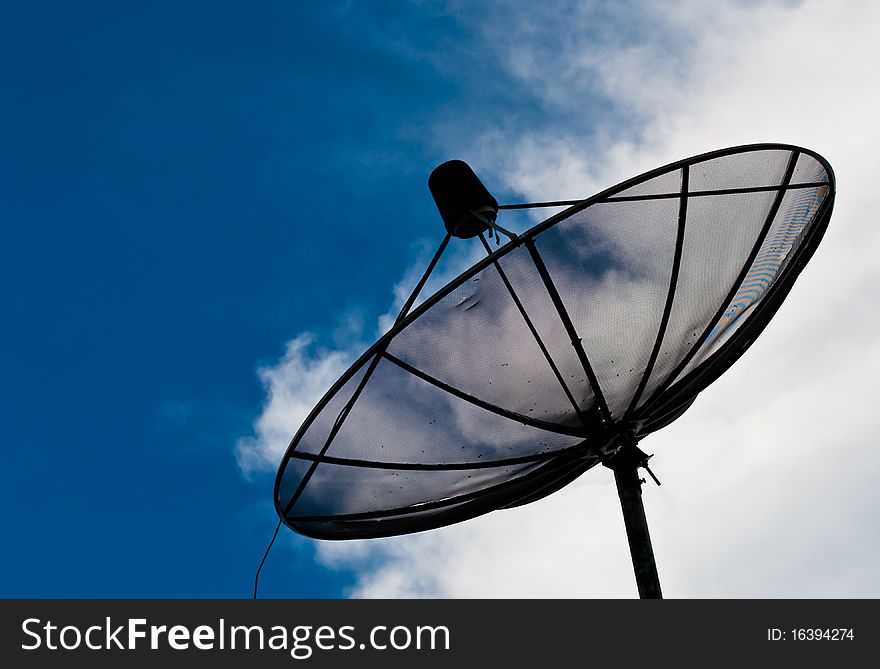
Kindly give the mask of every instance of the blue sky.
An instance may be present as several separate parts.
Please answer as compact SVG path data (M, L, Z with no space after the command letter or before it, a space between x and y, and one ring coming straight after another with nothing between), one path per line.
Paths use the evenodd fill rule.
M877 234L869 194L880 148L875 120L880 101L869 86L880 13L867 2L842 15L821 2L659 2L549 2L441 2L93 3L5 2L0 7L2 174L0 181L0 281L3 448L0 596L249 597L254 570L277 520L271 502L274 449L259 426L292 432L295 427L273 421L273 392L284 387L302 406L373 338L379 320L444 231L425 183L433 166L454 156L471 162L500 201L579 197L666 162L729 145L757 141L793 142L823 152L835 168L842 191L828 236L772 327L738 364L680 420L651 443L665 481L648 505L661 574L673 596L853 596L880 592L872 557L880 543L873 481L880 469L864 399L826 398L823 387L850 388L852 398L869 398L865 369L880 372L876 317L862 307L879 278L869 251ZM399 541L317 545L285 530L263 573L260 590L268 596L632 596L634 588L612 483L599 473L542 503ZM849 431L833 434L800 418L832 412ZM545 521L551 515L586 529L578 538ZM824 350L862 350L849 367ZM262 467L242 467L242 448L264 460ZM783 503L774 494L781 489L798 491ZM706 519L722 517L726 528L710 528ZM808 296L829 306L818 315Z
M247 594L255 566L274 525L270 473L243 479L232 450L260 409L264 396L254 368L280 356L285 341L304 328L331 346L343 312L372 319L389 307L392 286L411 262L414 242L442 234L426 186L427 173L445 157L422 135L422 126L462 104L497 109L504 82L491 74L491 64L477 63L493 81L489 87L436 68L427 55L462 45L479 52L463 27L440 11L397 3L262 3L258 10L238 3L18 3L2 4L3 172L0 201L5 240L2 246L2 416L5 450L2 527L8 546L0 554L3 596L235 596ZM351 578L312 565L309 549L285 552L283 578L268 565L264 582L276 593L338 597Z

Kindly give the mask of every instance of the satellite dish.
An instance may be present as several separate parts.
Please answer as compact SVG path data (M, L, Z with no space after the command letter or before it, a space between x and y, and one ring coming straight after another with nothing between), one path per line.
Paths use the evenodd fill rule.
M291 442L278 470L273 498L282 523L300 533L320 540L383 537L426 530L541 499L600 463L614 470L641 597L660 597L660 589L641 498L639 467L647 468L647 456L637 445L642 438L677 419L704 389L742 355L773 316L822 237L834 205L834 177L829 163L813 151L782 144L753 144L707 153L648 172L584 200L500 206L465 162L451 161L436 168L428 182L448 233L393 327L352 365L317 404ZM479 237L489 255L414 309L412 305L451 237ZM572 205L520 235L507 232L495 222L500 210L561 204ZM485 238L500 232L511 240L494 251Z

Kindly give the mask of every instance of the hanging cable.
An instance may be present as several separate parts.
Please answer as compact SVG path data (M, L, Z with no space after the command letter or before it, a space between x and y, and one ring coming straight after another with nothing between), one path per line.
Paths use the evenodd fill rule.
M260 573L279 532L282 522L280 518L271 539L256 572L254 581L253 598L255 601L257 598L258 586Z
M415 301L435 267L449 242L452 235L447 234L444 238L436 251L425 272L406 301L396 319L395 324L403 320ZM374 359L368 372L361 381L358 391L340 413L334 425L333 434L336 432L350 409L360 390L370 375L380 357L378 354ZM280 530L283 520L279 519L277 526L256 572L254 582L253 599L257 599L259 578L262 569ZM301 489L305 483L317 465L316 461L300 485ZM332 439L332 435L322 451L323 454ZM295 501L296 494L288 507Z
M479 211L471 210L470 213L489 227L488 236L491 240L494 231L496 240L496 244L500 244L500 238L497 233L501 233L507 236L511 241L515 241L519 236L515 233L509 231L497 224L497 222L482 215Z

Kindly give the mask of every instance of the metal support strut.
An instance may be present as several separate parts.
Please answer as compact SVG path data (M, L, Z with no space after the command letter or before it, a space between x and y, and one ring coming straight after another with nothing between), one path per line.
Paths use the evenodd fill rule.
M648 456L633 443L629 441L623 447L603 464L613 470L623 513L624 521L640 599L661 599L662 594L642 499L641 484L645 481L638 476L638 467L646 467Z

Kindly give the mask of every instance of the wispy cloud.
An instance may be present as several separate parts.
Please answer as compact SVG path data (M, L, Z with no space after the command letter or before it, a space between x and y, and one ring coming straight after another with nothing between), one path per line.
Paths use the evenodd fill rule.
M362 315L354 312L339 314L339 323L334 333L332 347L322 346L313 332L301 333L287 343L282 359L274 364L262 367L257 371L266 395L263 408L253 425L253 434L239 439L235 449L237 462L245 475L275 470L291 440L312 409L331 386L370 344L390 328L422 274L433 250L425 239L414 244L415 260L392 289L393 296L389 309L378 317L374 326L366 327ZM442 260L415 302L415 307L486 253L473 244L451 249Z
M272 470L276 468L293 435L317 402L330 386L353 361L353 352L349 350L314 348L314 334L302 333L288 343L283 357L277 364L260 368L258 373L266 393L266 402L260 415L254 424L254 435L239 440L236 446L236 454L239 465L246 474L256 471Z
M754 141L784 141L821 151L835 167L840 187L835 216L816 255L771 326L740 362L702 395L685 417L644 442L665 485L645 492L663 586L671 596L879 596L880 584L872 558L880 547L880 513L871 482L880 472L880 453L873 445L869 398L880 369L877 310L872 309L880 275L873 251L880 246L880 229L874 224L873 183L880 171L880 95L871 84L873 63L880 61L880 5L850 2L844 10L829 3L704 3L684 0L600 10L595 5L559 2L516 13L502 5L496 18L474 17L472 5L459 6L460 21L478 21L490 53L513 80L542 100L555 125L531 130L509 123L456 141L480 148L481 171L527 198L584 196L652 167L705 150ZM419 535L383 541L318 544L318 557L328 565L357 571L356 596L631 596L636 592L611 474L599 468L543 502ZM276 465L281 452L312 405L359 350L310 352L308 337L294 338L280 364L260 371L269 399L252 438L239 443L239 460L245 470ZM399 300L416 278L411 271L396 291ZM591 98L599 101L590 114L579 113Z

